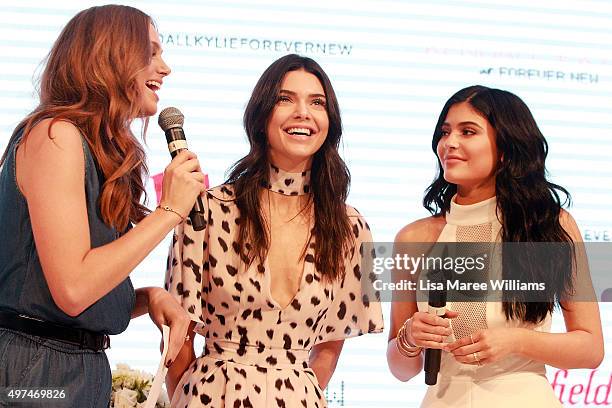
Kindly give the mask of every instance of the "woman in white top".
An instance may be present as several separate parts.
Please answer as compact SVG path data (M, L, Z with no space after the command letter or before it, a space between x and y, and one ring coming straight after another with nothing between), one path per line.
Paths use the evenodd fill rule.
M552 407L561 406L545 376L545 364L560 368L596 368L603 360L603 337L597 302L578 302L571 297L577 284L575 263L578 252L567 253L570 258L549 260L549 269L523 263L522 272L549 285L546 300L525 299L525 292L504 292L504 302L448 302L445 318L427 314L427 304L417 303L415 295L393 303L387 358L390 369L400 381L407 381L420 373L423 367L423 348L442 349L441 367L436 386L429 386L422 407L486 407L493 406ZM569 244L582 241L579 230L571 215L561 208L569 199L568 191L546 180L545 160L548 146L528 108L521 99L509 92L480 86L472 86L459 91L447 101L439 117L433 137L432 147L438 158L438 175L427 190L423 203L433 216L406 225L396 236L396 248L403 243L428 242L559 242ZM550 333L551 314L556 306L560 306L565 319L566 333ZM521 266L521 261L510 257L504 249L501 264L505 274L509 264Z

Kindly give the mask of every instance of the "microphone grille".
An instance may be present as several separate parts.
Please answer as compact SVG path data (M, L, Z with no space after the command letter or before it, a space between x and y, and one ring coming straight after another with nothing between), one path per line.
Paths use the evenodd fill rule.
M172 107L167 107L161 111L158 117L158 123L164 132L168 129L178 127L182 127L184 123L184 116L178 108Z

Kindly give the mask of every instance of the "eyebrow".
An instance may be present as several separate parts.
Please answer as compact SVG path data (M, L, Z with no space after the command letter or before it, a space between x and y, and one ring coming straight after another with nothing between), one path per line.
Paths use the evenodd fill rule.
M475 126L481 129L483 129L483 127L477 123L475 122L469 121L465 121L457 124L457 126ZM447 122L445 122L441 125L444 126L452 126Z
M284 94L288 94L294 96L298 95L296 94L298 93L289 90L283 89L282 88L279 92L279 93ZM313 94L309 94L309 97L320 97L325 98L327 97L323 94L315 93Z
M151 44L154 51L158 51L161 50L161 44L159 42L155 41L151 41Z

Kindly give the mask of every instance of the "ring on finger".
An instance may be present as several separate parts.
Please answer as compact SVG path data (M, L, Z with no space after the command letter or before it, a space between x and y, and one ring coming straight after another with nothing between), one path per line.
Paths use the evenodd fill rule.
M473 353L474 361L477 362L478 366L481 366L482 365L477 353L479 352L475 352Z
M473 334L470 334L471 343L474 344L475 342L473 338Z

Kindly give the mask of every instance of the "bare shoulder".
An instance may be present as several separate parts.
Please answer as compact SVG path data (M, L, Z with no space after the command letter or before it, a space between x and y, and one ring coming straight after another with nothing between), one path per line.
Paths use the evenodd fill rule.
M396 235L395 242L435 242L446 224L445 218L442 216L430 216L415 221L403 227Z
M81 135L79 129L72 123L58 119L52 125L52 119L45 119L36 124L30 131L17 150L17 180L22 192L27 193L29 188L34 185L42 186L65 179L74 180L78 182L79 178L83 179L83 172L74 170L84 168L84 156Z
M559 216L560 218L560 222L563 226L571 224L577 225L571 213L564 209L561 209L560 212Z
M27 152L33 151L34 154L44 154L50 150L51 152L56 149L67 152L75 151L82 152L82 143L80 131L75 125L70 122L63 120L58 120L54 122L52 118L48 118L41 121L34 126L24 140L23 144Z
M578 226L575 220L571 214L567 211L565 209L561 209L559 216L559 221L563 229L569 234L573 241L577 242L582 240L582 235Z

